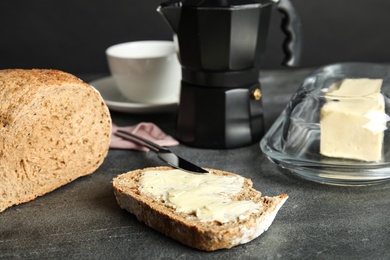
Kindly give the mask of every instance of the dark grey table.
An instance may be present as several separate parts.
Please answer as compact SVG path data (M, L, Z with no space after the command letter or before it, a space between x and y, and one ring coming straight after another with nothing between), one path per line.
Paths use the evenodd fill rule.
M226 150L200 149L182 145L171 148L176 152L200 165L235 172L253 180L255 188L270 196L287 193L290 197L280 211L270 229L254 241L231 249L207 253L187 247L149 228L136 220L134 216L120 209L114 198L111 181L114 177L129 170L162 164L154 154L125 150L111 150L102 166L94 174L79 179L53 192L28 203L13 207L0 214L0 259L17 258L42 259L180 259L390 259L390 183L364 187L342 187L322 185L298 179L269 161L262 153L257 143L246 147ZM292 71L265 71L260 74L263 87L267 126L269 127L284 107L293 93L311 69L303 69ZM113 121L119 125L129 125L142 121L153 121L169 134L173 134L175 115L171 114L149 115L140 115L112 112ZM90 81L99 75L86 75L83 80Z

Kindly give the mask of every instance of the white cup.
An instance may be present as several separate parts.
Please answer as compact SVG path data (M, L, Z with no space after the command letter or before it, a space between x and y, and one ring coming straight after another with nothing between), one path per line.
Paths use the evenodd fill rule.
M132 42L121 43L110 47L106 50L106 54L110 71L119 90L125 98L132 102L156 104L179 102L179 98L181 75L181 68L177 56L174 43L171 41L136 41Z

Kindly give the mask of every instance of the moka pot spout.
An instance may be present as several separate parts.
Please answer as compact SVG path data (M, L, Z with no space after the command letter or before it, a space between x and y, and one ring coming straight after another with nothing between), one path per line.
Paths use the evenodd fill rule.
M157 10L164 18L168 23L174 32L176 34L177 34L181 16L182 6L182 2L180 1L167 1L163 3L157 8Z

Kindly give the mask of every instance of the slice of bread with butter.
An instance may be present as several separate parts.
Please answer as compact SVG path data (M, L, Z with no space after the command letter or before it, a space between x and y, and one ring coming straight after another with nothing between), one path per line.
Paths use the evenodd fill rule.
M167 167L154 167L133 171L120 175L113 180L114 192L119 206L133 214L142 222L160 232L187 245L201 250L210 251L231 247L251 241L267 230L272 223L278 211L288 197L286 193L275 197L261 197L261 192L251 188L253 184L251 180L236 174L208 168L209 174L195 174Z

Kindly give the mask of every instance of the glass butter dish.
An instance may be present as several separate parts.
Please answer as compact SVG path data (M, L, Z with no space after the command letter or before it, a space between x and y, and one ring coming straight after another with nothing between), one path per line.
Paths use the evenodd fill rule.
M367 185L390 181L390 135L389 131L390 97L390 67L384 65L367 63L340 63L323 67L315 71L305 79L302 85L294 94L281 114L260 142L260 147L269 159L294 174L305 179L321 183L337 185Z

